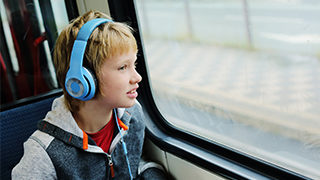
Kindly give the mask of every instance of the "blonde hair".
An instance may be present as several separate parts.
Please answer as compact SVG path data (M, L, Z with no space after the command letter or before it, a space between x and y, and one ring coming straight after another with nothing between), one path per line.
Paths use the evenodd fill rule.
M99 80L99 76L102 65L106 60L115 56L130 52L130 51L137 52L137 46L136 41L132 33L133 31L131 27L123 23L115 22L107 22L109 23L102 24L95 29L88 40L86 49L83 61L83 65L95 73L97 80L97 84L100 84ZM112 19L105 14L98 11L90 11L72 21L69 25L64 28L57 39L54 50L53 57L54 64L58 81L63 90L65 98L65 104L70 111L74 112L78 111L83 101L74 98L68 94L65 88L65 79L70 63L70 58L73 44L81 27L90 20L97 18L103 18ZM97 88L96 93L100 93L99 87Z

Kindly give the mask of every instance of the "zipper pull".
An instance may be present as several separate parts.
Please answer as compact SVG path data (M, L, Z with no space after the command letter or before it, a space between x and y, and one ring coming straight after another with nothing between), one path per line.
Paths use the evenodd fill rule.
M114 173L114 169L111 155L107 154L109 167L110 167L111 177L114 178L115 174Z
M109 162L110 169L111 175L111 176L113 179L115 175L114 174L114 170L112 161L111 163Z

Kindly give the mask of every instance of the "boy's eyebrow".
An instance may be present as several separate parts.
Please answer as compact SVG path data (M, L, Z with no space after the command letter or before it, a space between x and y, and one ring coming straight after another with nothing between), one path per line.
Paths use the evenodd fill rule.
M130 59L124 59L126 60L121 60L116 63L117 65L121 65L125 63L130 63L133 61ZM135 63L137 62L137 58L132 62Z
M123 61L125 62L131 62L132 60L133 59L129 58L125 60ZM137 61L137 57L133 58L134 60L132 61L136 62Z

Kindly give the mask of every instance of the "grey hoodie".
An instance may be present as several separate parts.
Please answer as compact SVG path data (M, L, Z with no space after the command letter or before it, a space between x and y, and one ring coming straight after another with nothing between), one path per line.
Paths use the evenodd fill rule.
M34 132L24 144L24 154L21 160L12 171L12 179L78 179L111 179L111 176L109 163L112 162L114 169L114 179L130 179L128 171L128 167L120 140L120 136L118 132L111 145L109 153L105 153L101 148L97 146L89 136L87 141L88 145L87 148L83 146L86 144L83 131L78 126L71 113L64 105L64 97L62 96L54 100L52 110L48 112L44 120L39 122L38 130ZM138 176L138 168L142 151L144 136L144 131L145 127L143 113L140 105L138 102L132 107L127 109L117 108L118 115L123 123L129 127L128 131L121 130L128 149L128 157L132 173L134 178Z

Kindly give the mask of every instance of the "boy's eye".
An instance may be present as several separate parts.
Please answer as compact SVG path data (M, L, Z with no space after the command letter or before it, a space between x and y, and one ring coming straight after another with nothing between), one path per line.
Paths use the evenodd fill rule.
M120 70L125 70L127 67L127 65L124 65L119 68L117 69Z

